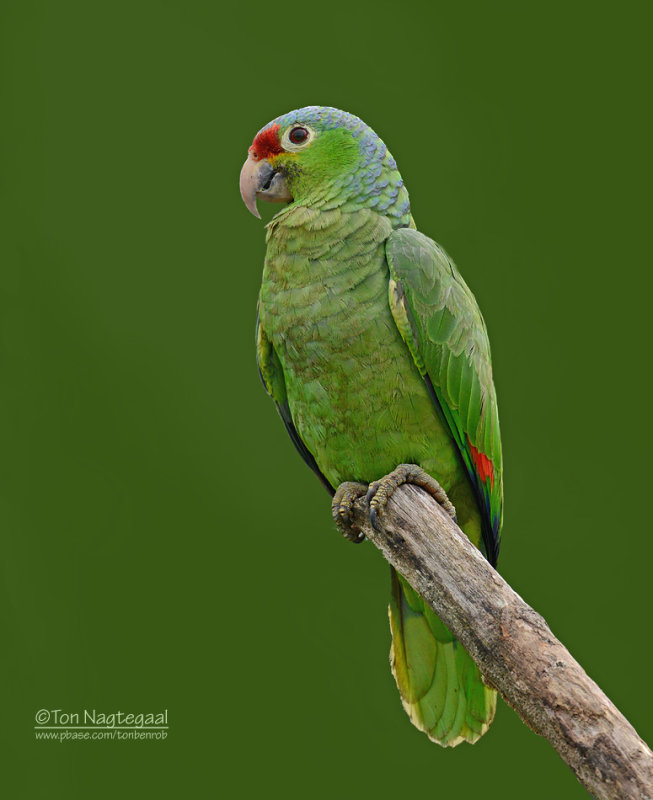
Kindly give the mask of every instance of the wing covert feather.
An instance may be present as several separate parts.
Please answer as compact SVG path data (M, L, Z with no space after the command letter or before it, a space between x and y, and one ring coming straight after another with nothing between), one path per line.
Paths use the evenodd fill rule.
M435 404L447 423L458 448L477 496L483 519L483 540L488 558L495 565L498 554L503 502L502 455L496 394L492 376L491 354L486 326L474 296L443 249L432 240L415 230L404 228L393 232L386 242L386 254L390 272L389 303L397 326L428 386Z

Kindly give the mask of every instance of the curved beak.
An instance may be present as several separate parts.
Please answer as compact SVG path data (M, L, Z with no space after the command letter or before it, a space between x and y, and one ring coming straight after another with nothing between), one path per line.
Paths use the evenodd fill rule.
M260 199L271 202L287 202L293 199L282 174L276 171L267 160L255 158L251 153L243 166L240 175L240 190L243 201L250 212L260 219L255 200Z

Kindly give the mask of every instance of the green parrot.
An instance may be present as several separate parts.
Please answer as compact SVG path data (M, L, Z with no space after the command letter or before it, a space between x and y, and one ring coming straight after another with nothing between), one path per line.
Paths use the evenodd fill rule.
M268 123L254 138L240 176L241 195L248 209L257 217L256 199L287 203L267 226L267 248L258 305L256 344L259 371L266 390L273 399L295 447L333 497L333 516L341 532L354 542L365 537L350 524L351 504L364 493L369 497L372 523L378 528L391 492L406 481L423 487L441 503L494 566L497 560L502 520L503 490L500 432L487 329L474 297L444 249L415 228L406 189L395 161L381 139L361 119L335 108L312 106L292 111ZM393 570L389 611L392 639L391 664L404 706L414 725L443 747L477 741L493 722L497 693L485 684L475 663L423 599Z

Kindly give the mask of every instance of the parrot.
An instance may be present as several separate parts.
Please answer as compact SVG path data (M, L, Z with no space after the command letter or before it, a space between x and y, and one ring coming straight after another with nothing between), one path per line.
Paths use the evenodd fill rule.
M266 226L266 250L257 310L256 352L259 374L297 451L331 494L334 523L347 539L357 543L366 538L351 522L352 503L366 495L372 524L379 530L389 497L404 482L420 486L437 500L493 566L497 564L503 516L503 465L498 413L487 328L474 296L444 248L416 228L406 187L392 155L380 137L357 116L332 107L307 106L279 116L257 131L240 174L240 192L247 209L258 218L257 200L285 204ZM489 729L496 710L496 690L486 684L477 665L428 604L392 567L389 615L392 641L390 661L403 706L413 724L444 748L477 741Z

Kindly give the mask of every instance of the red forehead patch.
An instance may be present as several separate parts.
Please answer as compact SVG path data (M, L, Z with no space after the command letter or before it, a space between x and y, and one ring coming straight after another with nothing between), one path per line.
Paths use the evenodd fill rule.
M250 155L256 160L267 158L272 155L279 154L283 151L278 138L279 124L275 124L266 128L256 136L249 150Z

